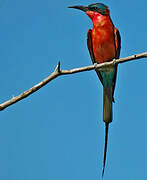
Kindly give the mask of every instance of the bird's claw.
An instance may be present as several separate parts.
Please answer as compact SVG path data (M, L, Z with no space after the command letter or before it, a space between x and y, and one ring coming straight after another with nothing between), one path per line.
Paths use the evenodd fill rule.
M97 63L94 63L95 70L97 67Z
M113 65L116 65L116 59L113 59Z

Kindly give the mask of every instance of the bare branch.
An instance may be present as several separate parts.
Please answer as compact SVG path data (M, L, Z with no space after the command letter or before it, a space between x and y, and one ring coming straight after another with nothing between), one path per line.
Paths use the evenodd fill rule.
M4 110L4 109L13 104L27 97L41 88L51 81L59 76L64 75L72 74L81 72L85 71L89 71L97 68L98 69L102 68L103 67L110 66L114 64L117 64L126 62L143 58L147 58L147 52L144 53L138 54L127 57L114 60L113 61L99 64L96 64L79 68L77 68L69 70L61 70L60 67L60 63L59 61L53 73L39 83L17 96L12 98L9 100L1 104L0 105L0 111Z

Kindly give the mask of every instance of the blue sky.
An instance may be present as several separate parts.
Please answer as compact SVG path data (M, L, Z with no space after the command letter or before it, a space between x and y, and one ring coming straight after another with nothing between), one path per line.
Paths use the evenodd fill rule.
M104 143L104 124L102 120L102 87L94 71L90 71L67 76L63 76L56 79L29 97L6 109L0 113L0 179L5 180L81 180L97 180L101 179ZM11 98L28 89L49 75L54 69L60 59L62 69L70 69L87 65L91 65L91 62L86 43L86 36L88 29L92 27L90 19L83 13L77 10L67 8L67 6L74 5L87 5L98 1L76 0L71 1L61 0L63 1L36 0L0 0L0 74L1 78L0 101L1 103ZM147 102L146 59L120 64L119 66L116 89L115 92L114 117L109 130L109 136L107 160L104 179L134 180L143 179L147 179L146 169L147 155L146 131L147 123ZM147 35L146 12L147 0L131 1L126 0L120 1L114 0L104 1L99 1L104 3L109 6L112 19L115 25L120 31L122 42L121 57L125 57L131 55L147 51Z

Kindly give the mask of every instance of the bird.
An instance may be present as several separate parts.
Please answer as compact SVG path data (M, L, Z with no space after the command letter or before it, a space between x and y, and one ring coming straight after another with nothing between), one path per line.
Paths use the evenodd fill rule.
M119 58L120 54L121 44L121 39L119 31L114 25L112 21L110 16L110 12L109 7L102 3L94 3L87 6L80 6L82 5L75 6L70 6L67 8L72 8L80 10L86 13L91 20L92 20L93 28L88 30L87 35L87 44L88 48L93 64L97 63L98 64L99 64L112 61ZM102 85L103 85L103 120L105 124L105 137L104 152L103 163L102 176L103 178L104 174L106 162L108 135L109 124L112 122L112 114L114 99L114 93L116 81L117 71L117 64L113 62L113 65L100 68L101 69L95 69L98 76Z

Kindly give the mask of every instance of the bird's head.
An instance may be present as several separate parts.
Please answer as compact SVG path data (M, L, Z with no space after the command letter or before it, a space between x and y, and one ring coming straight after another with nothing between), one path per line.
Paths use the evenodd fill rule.
M96 16L101 15L105 16L109 16L109 10L107 6L102 3L94 3L96 4L91 4L87 6L71 6L68 8L73 8L78 9L83 11L92 19Z

